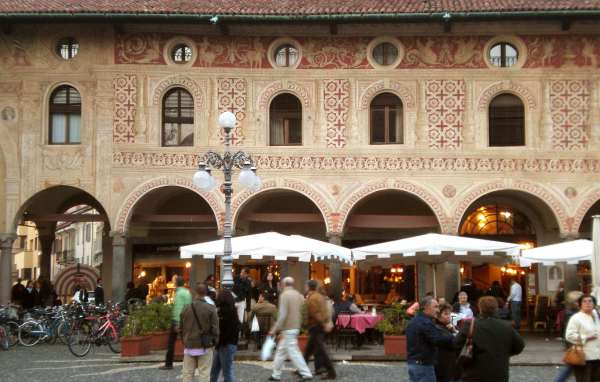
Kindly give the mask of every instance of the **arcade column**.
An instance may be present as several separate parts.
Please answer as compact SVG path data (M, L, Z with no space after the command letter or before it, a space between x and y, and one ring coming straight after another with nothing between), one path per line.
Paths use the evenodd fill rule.
M13 234L0 234L0 300L0 304L8 304L10 301L10 295L12 284L13 247L13 243L17 236Z

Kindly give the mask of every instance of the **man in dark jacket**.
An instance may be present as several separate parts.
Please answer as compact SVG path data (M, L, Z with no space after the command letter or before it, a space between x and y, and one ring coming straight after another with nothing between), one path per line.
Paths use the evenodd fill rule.
M473 344L473 359L470 363L463 365L462 382L509 382L509 357L518 354L524 349L524 341L517 332L512 328L510 323L496 318L498 303L494 297L486 296L479 300L480 317L475 320L472 340ZM467 340L470 325L464 325L455 339L456 346L462 348Z
M216 307L206 302L204 298L206 295L207 289L204 284L198 284L196 288L196 298L192 303L185 306L180 315L180 325L184 348L184 356L182 374L183 382L193 382L195 370L199 370L201 382L210 380L210 370L212 363L212 355L213 349L217 342L219 337L219 322ZM208 339L213 339L212 346L204 343L203 338Z
M315 368L317 373L320 371L317 365L323 368L326 374L320 379L326 379L331 380L336 379L336 372L325 347L325 326L331 320L330 311L327 306L327 303L323 295L317 290L319 285L317 281L313 280L307 280L305 288L307 293L306 302L306 317L308 321L309 333L309 338L303 355L307 365L312 354L315 358Z
M19 278L16 284L12 287L11 292L11 302L16 305L23 306L24 301L26 297L26 289L24 285L23 287L22 281L23 280Z
M94 291L94 301L95 305L103 305L104 303L104 292L102 284L102 279L98 278L96 287Z
M245 313L247 304L247 300L250 295L251 289L251 284L248 278L248 270L244 268L240 272L239 276L234 279L234 285L232 291L235 296L235 304L238 314L238 318L241 323L244 323Z
M438 314L439 310L438 303L435 298L428 296L423 299L420 304L422 311L411 320L406 331L408 356L407 361L410 382L436 382L435 369L435 364L438 357L438 346L451 346L453 341L453 336L449 333L444 333L437 328L434 321Z

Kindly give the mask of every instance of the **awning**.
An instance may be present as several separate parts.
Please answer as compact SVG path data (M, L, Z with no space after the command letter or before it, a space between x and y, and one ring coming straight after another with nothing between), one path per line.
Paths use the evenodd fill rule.
M591 260L593 252L593 241L580 239L582 240L577 240L539 247L527 250L523 250L519 260L520 266L529 266L534 263L538 263L551 266L561 262L572 264L576 264L581 261Z
M475 259L484 260L504 260L506 256L515 256L519 254L520 248L518 244L456 236L430 233L423 235L352 249L354 261L373 259L390 259L394 256L408 260L438 263L449 261L471 261Z
M290 258L298 258L299 261L308 262L312 260L336 260L350 264L352 263L350 250L343 247L298 235L290 236L272 232L258 234L233 237L231 241L233 259L238 259L242 256L247 256L252 259L262 259L266 257L271 257L275 260L286 260ZM223 254L224 246L224 239L180 247L180 258L189 258L196 256L212 259Z

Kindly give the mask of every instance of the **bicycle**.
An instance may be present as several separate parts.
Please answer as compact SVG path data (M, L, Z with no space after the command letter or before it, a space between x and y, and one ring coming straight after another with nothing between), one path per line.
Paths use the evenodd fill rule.
M4 337L8 343L8 347L12 347L18 343L18 335L19 319L17 309L13 306L0 306L0 327L2 328Z
M112 309L102 313L101 317L92 316L86 317L82 323L76 328L74 328L67 344L71 353L77 357L85 357L89 352L93 344L97 346L108 345L109 349L114 353L121 353L120 334L120 328L121 314L118 309Z

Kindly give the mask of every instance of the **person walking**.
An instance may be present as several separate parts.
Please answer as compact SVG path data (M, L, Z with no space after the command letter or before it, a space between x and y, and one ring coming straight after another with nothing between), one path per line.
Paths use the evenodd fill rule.
M230 291L223 289L218 292L216 299L216 304L218 309L219 323L220 330L218 343L215 349L213 356L212 366L210 374L210 382L218 382L222 371L224 382L234 382L234 358L237 348L241 323L238 318L233 296Z
M440 331L435 325L434 319L439 315L439 308L437 300L431 296L426 296L420 303L421 312L416 315L409 323L406 330L408 355L407 359L409 379L410 382L436 382L435 368L435 364L438 357L438 347L443 346L448 347L452 346L454 338L452 334Z
M458 373L457 362L458 351L453 343L448 346L441 346L438 350L438 357L435 366L436 382L450 382L459 381L460 374ZM436 325L440 331L454 335L458 333L457 329L452 325L451 314L453 310L452 306L446 303L446 304L439 304L439 313L436 319Z
M104 291L101 278L98 278L96 287L94 291L94 301L95 305L103 305L104 303Z
M600 318L596 308L596 300L593 296L587 295L582 295L578 302L580 307L579 312L573 315L568 322L565 336L567 341L572 344L582 345L586 361L584 366L574 366L573 369L575 376L577 382L586 382L597 381L600 376Z
M184 307L192 303L192 296L188 289L184 287L185 283L183 277L176 277L175 282L177 287L173 306L171 319L172 320L169 334L167 352L165 358L165 365L158 368L161 370L169 370L173 369L173 364L175 343L177 339L179 328L179 322L181 313Z
M23 302L23 306L22 306L24 310L29 310L33 308L34 306L35 301L37 293L37 290L33 287L33 283L30 279L30 281L28 281L26 285L25 294Z
M516 279L512 279L511 283L510 294L506 303L510 305L511 313L512 320L514 321L514 326L517 331L520 331L521 317L522 289L521 285L516 281Z
M524 348L524 341L515 329L507 322L497 318L498 303L495 297L486 296L479 299L479 316L475 319L472 338L473 348L473 358L470 362L463 364L462 382L509 382L509 360L511 356L521 353ZM471 325L463 325L455 340L455 345L459 348L464 347L469 335Z
M290 359L300 375L302 380L312 380L312 374L305 361L299 349L297 339L302 323L301 310L304 303L304 298L298 291L294 289L294 279L291 277L286 277L282 280L283 290L279 298L279 314L278 319L268 335L273 336L278 332L281 337L278 342L273 363L273 371L269 381L281 381L282 368L286 358Z
M199 369L199 381L208 381L211 362L214 356L212 348L216 345L220 334L219 325L219 321L216 308L212 305L207 303L204 298L208 292L205 284L198 284L196 287L196 297L194 301L183 308L180 315L181 332L184 348L184 353L182 373L182 382L193 382L195 371Z
M579 291L571 291L566 295L565 302L565 307L562 321L564 322L560 326L560 330L565 346L568 346L568 342L566 339L566 329L569 321L571 317L578 313L579 309L579 304L578 302L580 297L583 296L583 293ZM561 370L553 382L566 382L573 373L573 367L567 364Z
M305 290L307 294L306 301L306 306L307 320L309 328L309 338L303 355L306 362L309 362L310 357L314 355L316 373L319 373L320 369L324 369L326 374L320 379L327 380L331 380L336 379L336 371L326 350L325 345L325 327L331 320L331 312L324 297L318 290L319 285L317 281L313 280L308 280L305 285Z
M247 306L247 301L250 296L251 289L251 285L248 279L248 270L244 267L240 272L239 276L234 279L234 285L232 291L235 296L235 305L237 312L239 321L244 324L245 313Z

